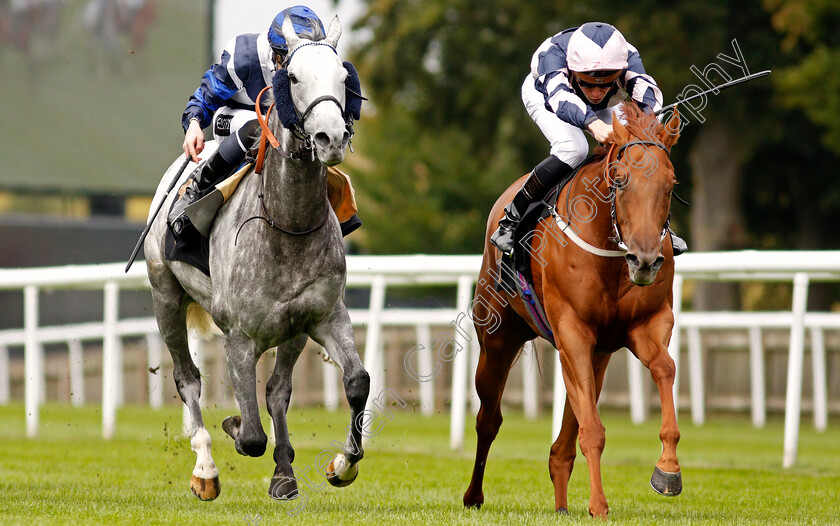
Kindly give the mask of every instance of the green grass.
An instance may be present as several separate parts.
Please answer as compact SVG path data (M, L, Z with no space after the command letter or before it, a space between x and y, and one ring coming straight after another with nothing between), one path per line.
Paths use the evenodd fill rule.
M485 482L486 505L480 510L465 510L460 503L471 473L475 433L469 428L464 452L451 452L448 447L448 417L442 414L428 420L409 411L397 412L367 448L358 481L348 487L307 491L307 502L279 503L266 496L273 466L270 454L258 459L240 457L218 425L229 410L213 409L204 414L214 441L214 457L221 471L222 495L215 502L200 502L189 493L188 482L195 459L186 439L180 436L181 410L172 407L159 411L130 406L119 411L117 437L109 442L100 439L100 413L94 406L80 409L51 405L42 409L41 434L37 439L24 439L24 408L16 404L0 409L0 524L248 524L246 517L262 516L260 525L273 524L522 524L591 523L587 513L588 484L585 460L579 455L570 486L570 517L557 517L553 511L553 492L547 473L550 420L528 421L518 414L509 413L490 455ZM815 433L806 421L801 434L799 464L793 469L781 469L782 422L773 419L763 431L751 428L747 418L715 417L704 427L693 427L685 415L679 452L683 471L684 493L675 499L656 496L647 483L660 450L656 420L634 427L624 412L604 414L608 443L603 459L603 476L613 524L837 524L840 483L840 442L836 423L825 433ZM334 440L341 440L349 414L295 409L288 415L298 470L315 466L316 456ZM287 514L300 505L301 511L292 517Z

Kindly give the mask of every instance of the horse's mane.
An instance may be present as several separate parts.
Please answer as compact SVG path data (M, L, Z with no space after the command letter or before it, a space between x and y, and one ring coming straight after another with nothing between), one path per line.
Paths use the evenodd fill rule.
M634 101L627 101L622 103L620 108L624 118L623 123L630 134L640 140L649 140L653 137L657 137L663 131L665 126L660 122L654 114L643 111L639 107ZM600 145L593 150L593 154L597 160L601 160L609 151L609 145Z

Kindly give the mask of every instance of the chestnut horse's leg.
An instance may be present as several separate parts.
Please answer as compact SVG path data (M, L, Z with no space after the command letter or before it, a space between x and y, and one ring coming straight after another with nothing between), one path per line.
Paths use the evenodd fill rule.
M561 430L551 447L549 459L549 474L555 489L555 511L568 515L568 484L576 456L576 442L578 434L578 423L571 406L568 395L565 400L565 405Z
M607 519L608 507L602 485L600 460L605 444L605 430L597 410L597 385L593 360L595 344L595 338L588 326L582 322L574 319L574 314L568 313L557 318L565 321L560 325L552 328L556 335L567 393L570 404L578 423L579 443L581 451L587 460L590 478L590 490L589 511L592 516Z
M578 422L571 407L568 395L566 399L561 430L556 440L551 447L549 462L549 473L555 489L555 511L566 514L568 510L568 499L567 494L568 484L573 468L576 455L576 440L578 436ZM597 394L599 398L603 384L606 368L612 355L608 353L598 353L593 356L593 369L595 374Z
M660 393L662 424L660 431L660 439L663 445L663 450L660 458L656 465L650 484L658 493L668 496L678 496L682 490L681 473L676 451L680 435L676 417L673 393L673 388L676 372L674 361L667 352L667 346L673 325L673 316L669 310L655 316L645 324L631 328L629 334L631 350L650 371Z
M475 381L476 390L481 403L476 421L477 443L474 468L470 484L463 498L464 506L480 508L484 501L482 486L486 462L490 447L498 432L503 420L500 403L508 375L514 360L525 342L520 338L514 339L509 335L520 331L497 330L492 334L484 334L480 339L480 352Z

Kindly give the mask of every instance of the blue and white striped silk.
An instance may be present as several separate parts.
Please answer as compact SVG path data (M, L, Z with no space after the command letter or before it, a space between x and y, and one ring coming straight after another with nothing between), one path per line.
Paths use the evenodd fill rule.
M200 85L191 96L182 117L182 126L187 129L191 119L198 118L202 128L209 126L214 112L222 106L229 106L234 108L253 109L257 96L262 89L270 85L275 71L274 57L266 33L258 34L242 34L231 39L225 46L219 62L211 66L204 75Z
M576 28L569 28L545 40L531 57L531 76L534 80L535 88L544 95L546 108L554 113L565 122L582 129L598 118L594 112L617 105L625 99L628 94L642 107L654 111L662 107L662 94L653 78L646 74L639 52L635 47L629 44L628 68L617 80L615 86L604 100L597 104L591 104L572 85L566 56L570 39Z

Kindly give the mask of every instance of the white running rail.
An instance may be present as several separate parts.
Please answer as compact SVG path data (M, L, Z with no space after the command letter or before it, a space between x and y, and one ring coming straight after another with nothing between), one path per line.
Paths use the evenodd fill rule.
M819 431L827 426L826 364L823 330L840 330L840 313L806 313L808 283L819 281L840 281L840 251L742 251L686 254L677 258L674 288L676 326L668 349L678 365L682 333L687 333L692 420L699 425L704 421L703 365L699 330L714 328L735 328L749 331L753 422L760 427L765 421L764 367L761 329L788 328L791 332L788 369L783 466L792 466L796 460L801 407L805 333L810 330L814 384L814 425ZM453 361L450 445L456 449L463 445L468 399L473 413L478 409L473 380L478 346L468 317L481 256L352 256L348 257L348 287L370 289L369 308L350 310L354 325L368 327L363 359L371 377L371 399L386 390L381 335L382 326L410 326L416 328L419 346L407 351L404 363L420 386L422 412L430 415L434 404L433 382L443 362ZM77 405L84 402L79 340L103 341L103 437L112 438L116 425L116 407L122 403L122 337L142 336L147 339L150 366L159 365L162 347L153 318L119 319L119 290L149 289L144 263L138 261L126 275L123 263L24 269L0 269L0 290L21 290L24 298L24 327L0 331L0 404L9 402L8 347L24 346L26 430L28 436L38 435L39 408L44 398L43 344L65 342L69 347L72 402ZM788 312L682 312L682 292L685 280L792 282L793 304ZM102 290L104 295L103 321L54 327L39 325L39 291L56 289ZM391 287L446 285L457 287L455 308L427 309L385 308L385 292ZM628 372L632 420L642 422L647 410L642 383L643 372L639 361L630 358ZM562 417L565 393L557 366L552 431L556 437ZM325 407L337 407L334 367L325 376ZM150 375L150 404L156 407L162 405L160 375ZM533 381L525 382L525 410L532 416L536 405ZM431 338L430 326L453 326L454 339ZM536 369L528 359L522 373L531 378Z

